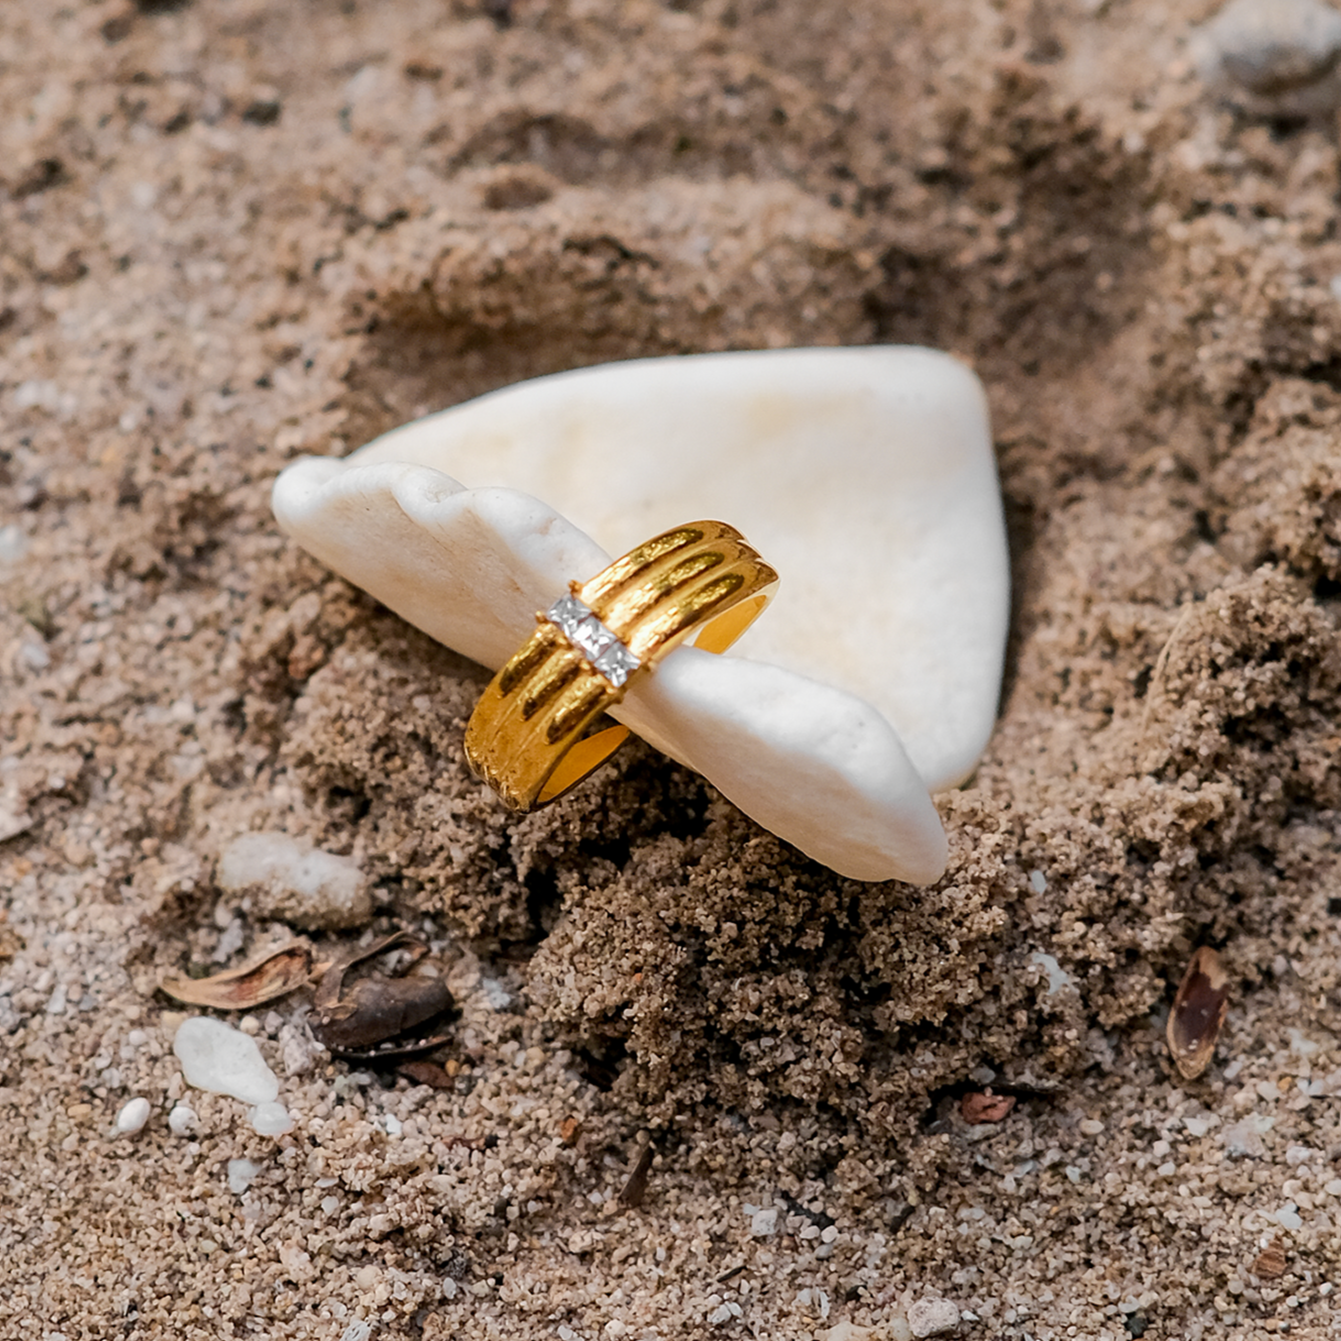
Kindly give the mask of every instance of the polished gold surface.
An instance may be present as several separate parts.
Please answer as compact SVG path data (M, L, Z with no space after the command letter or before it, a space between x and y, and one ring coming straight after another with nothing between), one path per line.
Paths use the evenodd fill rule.
M732 644L762 610L776 588L778 577L734 528L721 522L703 521L681 526L650 539L582 584L572 583L572 593L639 662L622 685L613 683L549 616L541 614L536 632L495 676L472 713L464 741L469 765L515 810L526 811L560 796L608 758L629 733L617 725L586 734L598 717L622 699L628 687L682 642L720 653Z

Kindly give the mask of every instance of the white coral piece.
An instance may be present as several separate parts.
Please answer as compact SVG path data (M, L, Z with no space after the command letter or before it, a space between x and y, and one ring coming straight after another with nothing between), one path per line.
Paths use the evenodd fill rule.
M783 577L778 598L728 656L682 647L634 685L613 715L667 754L701 773L763 826L846 877L930 884L944 871L948 845L929 792L954 785L970 773L993 727L1009 612L1008 554L985 401L978 379L952 358L923 348L880 347L731 353L609 364L522 383L395 429L344 459L304 458L287 467L274 485L274 511L282 527L318 558L441 642L495 670L520 647L555 596L657 532L690 520L713 517L737 526Z

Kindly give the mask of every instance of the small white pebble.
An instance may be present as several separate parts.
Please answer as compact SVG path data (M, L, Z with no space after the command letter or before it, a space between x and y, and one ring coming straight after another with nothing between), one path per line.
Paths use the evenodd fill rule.
M1303 1221L1299 1214L1295 1203L1290 1202L1277 1212L1275 1218L1282 1228L1289 1230L1297 1230L1302 1228Z
M1055 956L1042 951L1034 951L1030 957L1030 962L1043 968L1048 977L1047 996L1054 995L1072 983L1072 979L1061 967Z
M1341 1196L1341 1179L1330 1179L1324 1186L1324 1191L1331 1196Z
M371 916L372 902L367 880L355 859L315 849L305 840L296 840L278 831L240 834L226 845L221 854L218 869L219 887L232 894L249 896L256 914L312 930L337 930L361 925Z
M1089 1137L1096 1136L1104 1131L1104 1123L1096 1119L1084 1119L1079 1124L1079 1130L1081 1134Z
M1048 888L1048 883L1045 875L1043 871L1035 869L1029 872L1029 882L1033 892L1040 895L1046 892Z
M254 1040L211 1017L198 1016L186 1019L179 1027L174 1038L173 1050L181 1063L184 1077L193 1087L226 1094L255 1105L274 1102L278 1096L278 1081L264 1060Z
M835 1242L839 1238L840 1232L837 1225L829 1225L822 1230L821 1237L823 1243L828 1244Z
M873 1335L870 1329L858 1326L844 1319L826 1332L822 1334L820 1341L870 1341Z
M228 1161L227 1170L227 1182L230 1191L237 1195L241 1195L247 1191L252 1181L261 1170L261 1166L246 1159L233 1159Z
M283 1104L276 1102L267 1102L254 1106L247 1117L254 1131L259 1135L277 1137L292 1131L296 1124Z
M513 1004L511 995L502 984L495 979L482 974L479 980L479 986L485 997L490 1008L497 1012L505 1011Z
M37 641L25 640L20 646L18 655L27 669L38 672L48 669L51 663L51 658L45 646Z
M751 1217L750 1233L752 1237L768 1237L776 1233L779 1211L775 1208L756 1210Z
M1285 1155L1286 1163L1291 1167L1297 1167L1316 1157L1319 1153L1306 1145L1292 1145L1287 1148Z
M142 1097L135 1097L124 1104L118 1113L115 1122L115 1134L126 1135L137 1133L143 1129L149 1118L151 1109L149 1101Z
M198 1128L198 1115L192 1107L184 1103L177 1103L168 1115L168 1123L170 1131L177 1136L185 1136L190 1134Z
M398 1118L390 1114L384 1114L382 1121L382 1125L389 1136L394 1137L399 1137L403 1132L403 1124Z
M1320 0L1230 0L1209 23L1194 36L1193 49L1204 76L1213 76L1217 67L1234 83L1256 95L1270 97L1295 92L1324 82L1333 72L1341 42L1341 14Z
M0 565L13 565L21 561L28 552L29 544L27 536L19 526L12 524L0 527Z
M1296 1027L1291 1026L1286 1030L1290 1040L1290 1050L1300 1056L1310 1058L1318 1054L1321 1050L1321 1045L1314 1040L1310 1039Z
M944 1299L928 1298L917 1301L908 1309L907 1318L913 1337L924 1338L952 1331L958 1327L960 1320L960 1311L954 1303Z

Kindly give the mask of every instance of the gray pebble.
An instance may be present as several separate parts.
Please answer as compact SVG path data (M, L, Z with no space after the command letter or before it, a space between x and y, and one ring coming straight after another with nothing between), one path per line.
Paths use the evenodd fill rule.
M1255 97L1270 100L1297 100L1300 95L1310 95L1313 102L1334 101L1337 91L1335 76L1341 52L1341 13L1319 0L1232 0L1196 34L1194 45L1203 74L1211 80L1222 80Z

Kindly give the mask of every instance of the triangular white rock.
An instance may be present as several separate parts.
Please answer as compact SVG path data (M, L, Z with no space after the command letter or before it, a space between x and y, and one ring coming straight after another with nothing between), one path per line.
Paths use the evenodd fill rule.
M840 873L858 879L932 883L944 869L947 842L928 792L953 785L970 773L994 723L1009 608L1008 555L985 402L978 379L947 355L914 347L728 353L609 364L519 384L396 429L342 460L306 457L287 468L275 483L274 509L281 526L316 556L436 639L495 670L528 638L538 609L646 538L682 522L712 517L737 526L783 577L777 599L727 657L682 647L632 688L614 715L665 752L699 771L762 825Z

